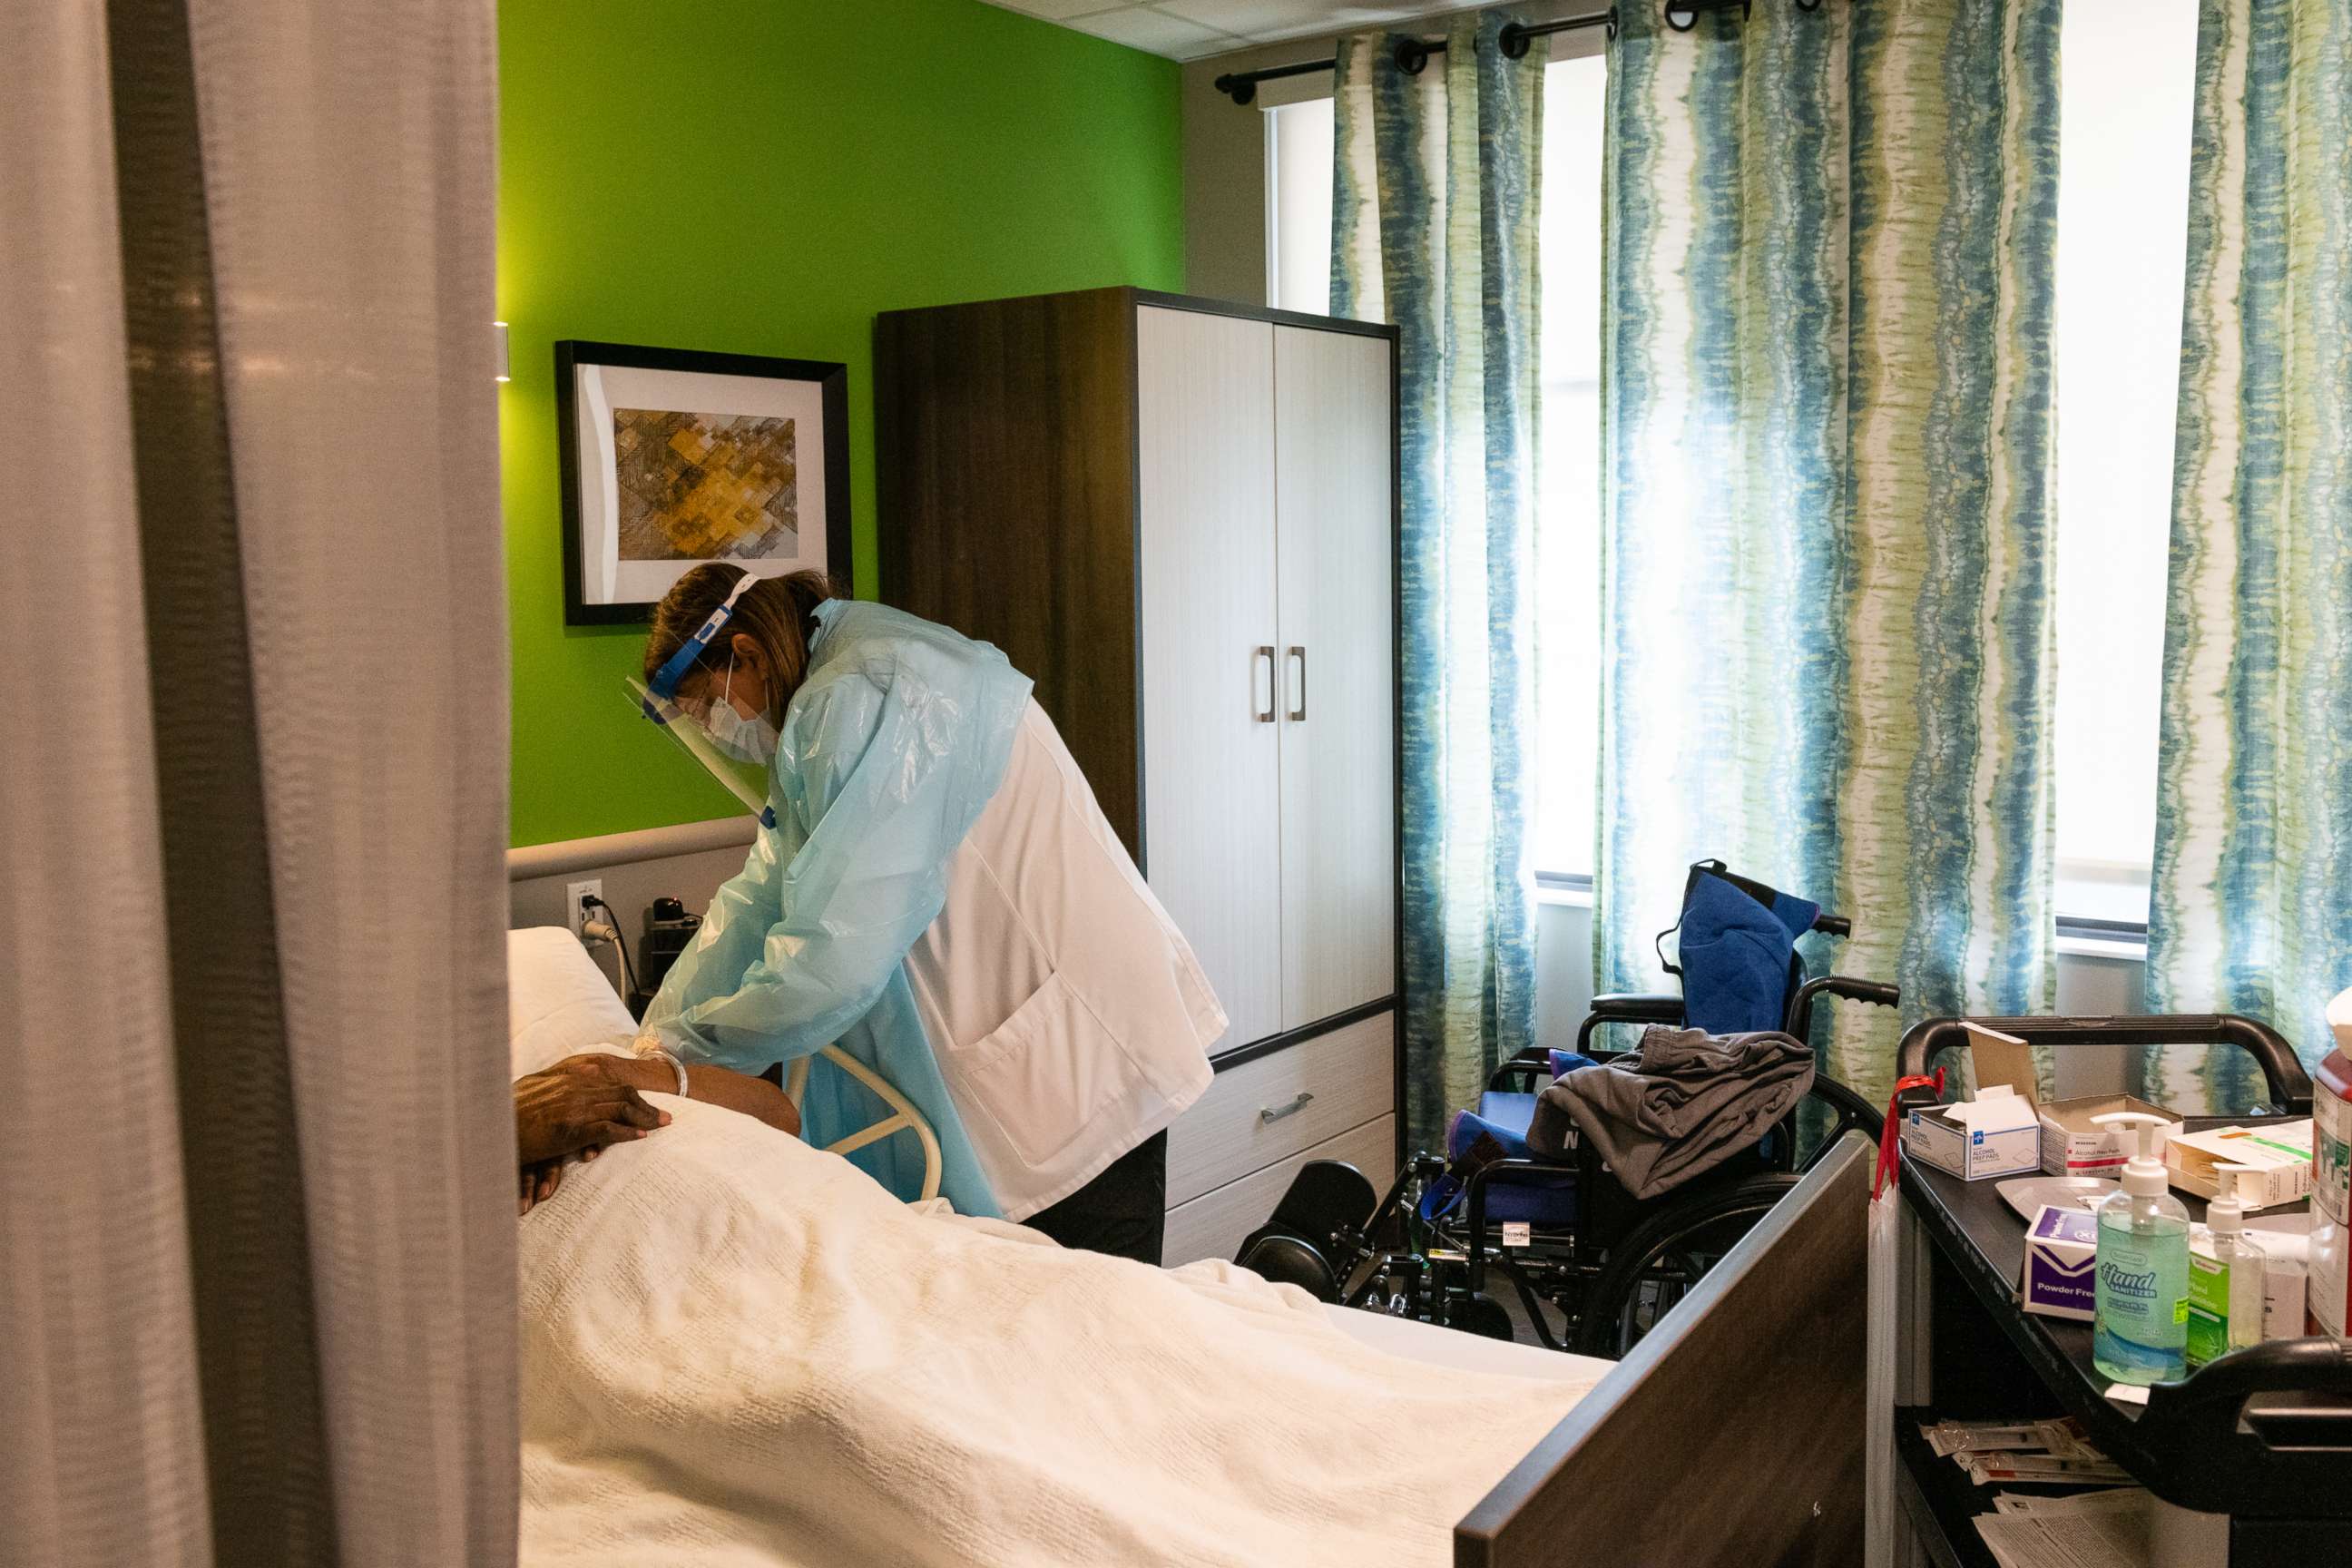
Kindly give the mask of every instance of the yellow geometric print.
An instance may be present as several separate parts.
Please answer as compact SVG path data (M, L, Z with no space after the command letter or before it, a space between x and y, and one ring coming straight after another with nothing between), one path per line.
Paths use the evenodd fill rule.
M616 408L613 416L619 496L619 558L623 560L793 559L798 557L796 424L792 418Z

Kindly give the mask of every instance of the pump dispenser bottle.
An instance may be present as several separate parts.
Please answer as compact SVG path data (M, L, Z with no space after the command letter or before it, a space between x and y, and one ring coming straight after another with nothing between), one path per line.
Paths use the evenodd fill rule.
M2217 1168L2222 1193L2209 1203L2206 1220L2210 1258L2198 1253L2193 1232L2188 1290L2189 1308L2187 1346L2189 1363L2199 1366L2231 1351L2249 1347L2262 1341L2263 1253L2243 1234L2243 1205L2236 1196L2236 1176L2249 1167L2223 1163Z
M2124 1164L2121 1189L2098 1207L2095 1269L2094 1360L2099 1372L2119 1383L2142 1385L2185 1376L2189 1220L2185 1205L2168 1192L2165 1166L2152 1152L2151 1139L2164 1119L2142 1112L2118 1112L2094 1118L2095 1124L2125 1127L2138 1139L2137 1152Z

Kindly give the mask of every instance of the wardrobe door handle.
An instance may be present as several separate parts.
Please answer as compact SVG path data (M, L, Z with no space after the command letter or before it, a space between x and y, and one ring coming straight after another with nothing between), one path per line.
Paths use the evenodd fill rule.
M1296 722L1304 721L1307 716L1307 650L1301 646L1292 646L1288 650L1289 658L1295 661L1297 676L1297 687L1296 696L1296 706L1286 714L1289 721Z
M1315 1097L1310 1091L1300 1091L1289 1103L1279 1108L1262 1107L1258 1115L1262 1125L1270 1124L1291 1116L1304 1110Z
M1277 674L1276 665L1276 649L1271 645L1258 647L1254 652L1252 674L1254 719L1260 723L1274 723L1276 719L1277 699L1276 694ZM1264 660L1266 684L1265 706L1261 711L1255 709L1255 686L1256 662L1259 658Z

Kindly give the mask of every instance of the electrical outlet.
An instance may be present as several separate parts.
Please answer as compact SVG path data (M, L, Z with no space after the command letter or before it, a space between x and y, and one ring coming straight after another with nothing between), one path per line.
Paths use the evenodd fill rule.
M568 882L566 889L566 923L575 938L580 936L590 911L583 908L583 898L602 899L603 888L601 878Z

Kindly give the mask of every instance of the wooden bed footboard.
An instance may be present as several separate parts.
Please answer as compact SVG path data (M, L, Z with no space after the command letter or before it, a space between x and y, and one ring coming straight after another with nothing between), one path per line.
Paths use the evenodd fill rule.
M1571 1568L1580 1564L1747 1564L1829 1568L1862 1560L1864 1451L1865 1237L1872 1144L1852 1131L1455 1527L1456 1568Z

